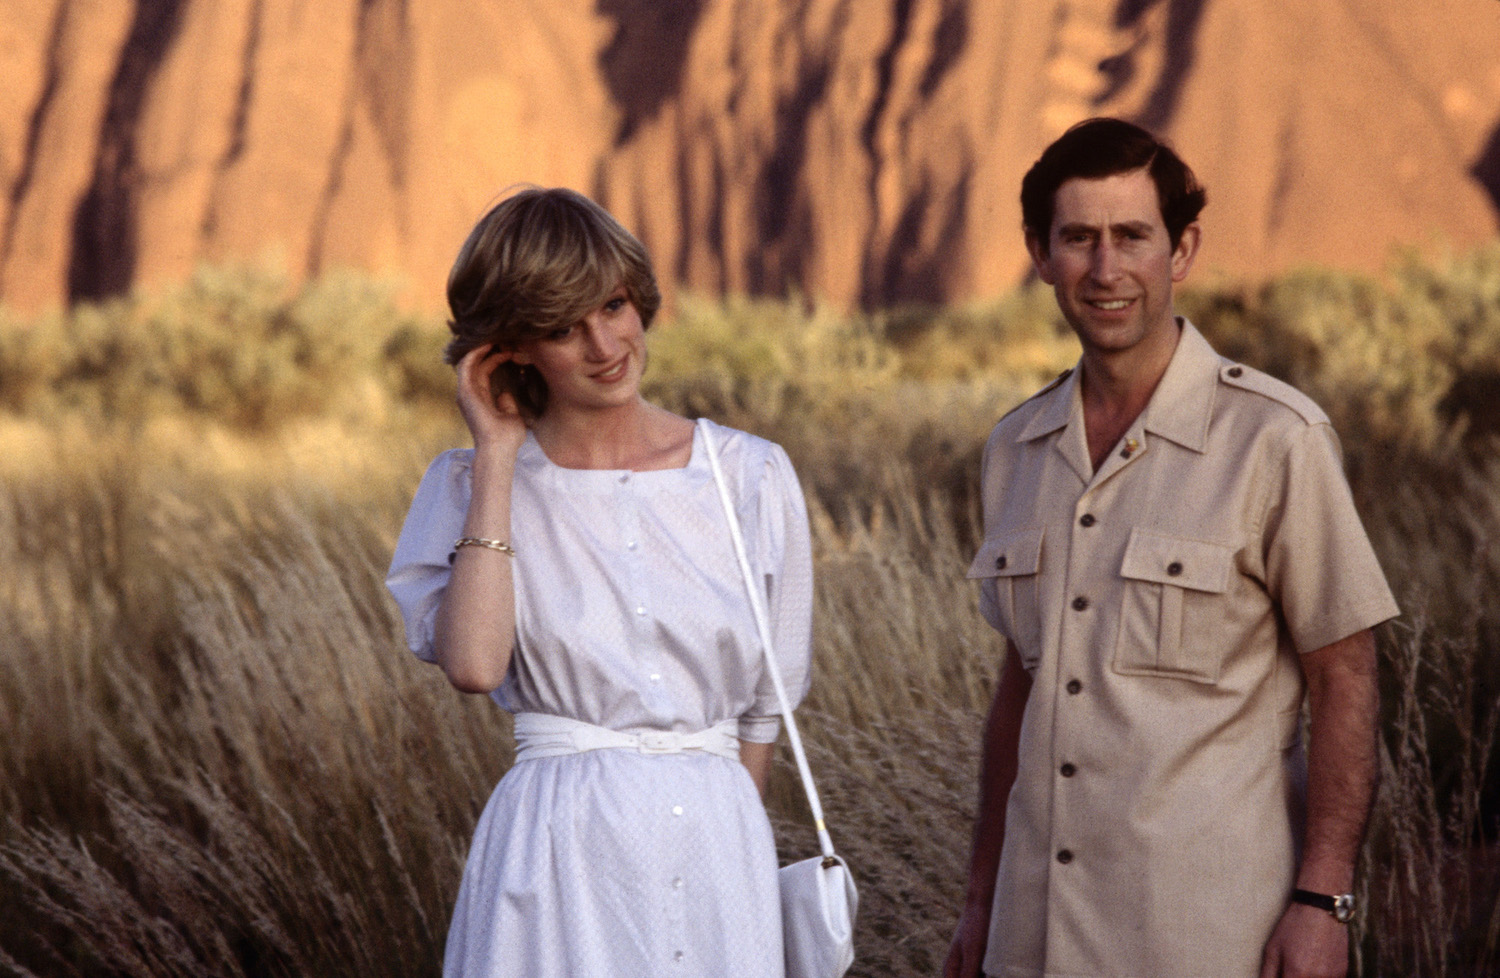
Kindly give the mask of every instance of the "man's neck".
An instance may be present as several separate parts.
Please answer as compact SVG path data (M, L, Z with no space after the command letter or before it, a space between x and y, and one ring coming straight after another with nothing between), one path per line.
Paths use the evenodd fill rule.
M1174 317L1173 328L1155 332L1162 341L1137 346L1118 353L1085 349L1081 359L1081 387L1086 435L1093 468L1096 472L1111 449L1144 411L1171 362L1181 335Z

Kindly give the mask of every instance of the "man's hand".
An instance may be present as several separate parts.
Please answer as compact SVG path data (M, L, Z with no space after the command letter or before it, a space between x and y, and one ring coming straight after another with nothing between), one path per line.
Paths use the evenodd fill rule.
M958 922L943 973L943 978L982 978L982 964L987 945L990 913L989 907L967 904Z
M1266 946L1260 978L1344 978L1347 971L1349 951L1348 928L1327 912L1307 905L1291 904L1280 919Z

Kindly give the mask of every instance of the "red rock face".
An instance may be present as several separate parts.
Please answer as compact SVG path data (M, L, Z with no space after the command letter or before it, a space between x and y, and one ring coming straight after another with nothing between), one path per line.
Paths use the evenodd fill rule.
M1477 0L1412 7L1397 0L1294 4L1255 0L316 0L6 0L0 22L0 300L20 310L175 282L201 260L277 258L298 277L345 265L404 276L418 306L439 307L447 265L471 222L512 183L570 184L600 199L647 241L668 284L701 292L804 293L847 304L961 300L1001 293L1025 272L1016 198L1020 176L1050 138L1087 115L1120 114L1162 131L1197 169L1211 191L1201 269L1255 277L1306 262L1378 268L1395 244L1440 240L1463 248L1495 235L1500 194L1500 3Z

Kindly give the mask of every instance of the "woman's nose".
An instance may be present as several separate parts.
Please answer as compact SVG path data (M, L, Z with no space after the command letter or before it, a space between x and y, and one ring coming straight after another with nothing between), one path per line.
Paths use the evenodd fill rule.
M585 321L585 328L588 355L594 360L608 360L614 357L618 351L619 342L602 315L590 314Z

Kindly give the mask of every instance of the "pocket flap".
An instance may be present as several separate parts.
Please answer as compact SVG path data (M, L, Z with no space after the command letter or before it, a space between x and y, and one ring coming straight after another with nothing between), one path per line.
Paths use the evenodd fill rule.
M1222 593L1227 589L1234 549L1222 544L1186 539L1135 527L1131 532L1120 572L1124 578L1147 581L1203 592Z
M1043 530L1038 527L1014 531L1002 536L988 538L983 542L966 575L970 579L1022 576L1038 573Z

